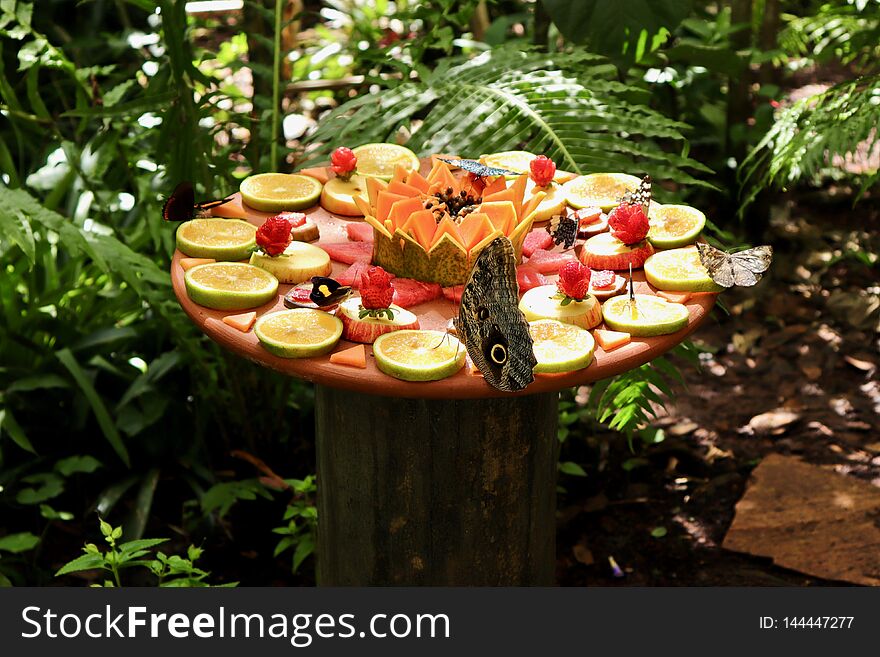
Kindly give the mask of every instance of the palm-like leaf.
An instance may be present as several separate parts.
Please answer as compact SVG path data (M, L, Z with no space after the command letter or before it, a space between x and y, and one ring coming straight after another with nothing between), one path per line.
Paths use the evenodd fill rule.
M880 145L880 74L838 84L821 93L803 99L780 112L773 126L744 161L740 170L741 181L750 188L744 198L744 206L751 202L760 190L774 185L781 186L812 177L832 167L838 168L855 154L870 156ZM880 180L880 169L864 172L862 192Z
M375 141L393 141L401 127L412 133L406 145L421 155L446 151L470 158L485 153L522 148L549 156L561 168L581 173L619 170L634 173L649 173L656 178L704 185L692 174L710 170L687 156L686 125L668 119L645 105L648 96L644 90L616 82L614 68L604 59L582 51L551 55L501 48L467 61L450 60L440 65L425 81L411 82L374 94L359 97L335 109L309 138L317 147L309 152L309 163L326 157L330 149L342 144L355 145Z

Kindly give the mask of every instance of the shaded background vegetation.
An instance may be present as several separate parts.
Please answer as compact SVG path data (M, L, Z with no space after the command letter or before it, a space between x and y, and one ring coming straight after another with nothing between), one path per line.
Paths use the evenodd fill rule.
M661 182L660 200L676 199L706 209L713 239L733 245L764 238L783 190L822 198L875 213L880 151L876 129L880 115L880 2L792 0L524 1L246 0L221 11L173 0L94 0L89 2L0 0L0 495L0 584L42 584L93 581L94 575L54 580L53 573L99 534L98 516L123 529L125 539L167 536L171 552L201 545L200 565L213 571L212 582L314 583L314 546L312 388L225 354L191 326L172 297L168 272L174 233L159 217L162 199L179 180L193 180L202 197L229 193L251 172L290 171L323 158L331 147L386 140L405 143L421 154L446 150L471 155L520 147L545 153L567 170L650 173ZM581 390L564 393L560 420L562 486L577 491L581 477L597 475L612 442L626 448L608 468L626 471L665 436L650 420L659 407L637 391L679 391L677 368L697 359L692 346L677 355L596 387L588 399ZM865 286L868 321L877 310L877 254L866 225L835 255L853 262ZM124 577L128 583L156 583L143 568Z

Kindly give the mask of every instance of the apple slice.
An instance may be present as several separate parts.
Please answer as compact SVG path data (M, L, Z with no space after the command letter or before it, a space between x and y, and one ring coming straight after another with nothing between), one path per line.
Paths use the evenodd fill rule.
M528 290L522 297L519 306L527 321L533 321L541 319L550 319L576 325L586 329L592 328L602 322L602 312L600 304L595 297L589 295L581 301L572 301L564 306L556 285L544 285Z
M352 297L343 302L337 309L336 315L342 320L343 326L342 338L354 342L371 344L381 335L403 329L419 329L418 319L415 314L399 306L392 304L390 308L393 314L393 319L389 319L385 316L378 318L368 317L360 318L361 304L361 297Z
M325 183L321 192L320 203L325 210L334 214L346 216L363 216L361 211L355 202L354 197L360 197L364 202L368 202L366 183L362 176L354 175L347 182L337 177L331 178Z
M583 245L580 255L581 262L593 269L600 270L627 270L631 264L634 269L642 267L649 256L653 254L654 250L651 244L644 240L632 246L626 245L610 233L601 233L588 239Z
M330 257L326 251L316 246L303 242L293 241L285 250L283 254L274 257L261 253L256 252L251 255L250 264L261 268L275 276L280 283L297 284L310 280L313 276L328 276L332 270L332 265Z

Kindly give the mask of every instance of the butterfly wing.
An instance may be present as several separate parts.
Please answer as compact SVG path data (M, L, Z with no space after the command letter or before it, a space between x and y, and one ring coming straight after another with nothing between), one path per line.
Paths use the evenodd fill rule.
M185 181L178 184L163 206L162 215L164 220L169 221L186 221L193 218L195 207L195 201L194 192L191 182Z
M311 278L312 285L312 289L309 295L309 299L318 306L322 307L339 304L347 298L351 293L351 287L342 285L334 279L326 277L316 277Z
M652 181L650 176L646 175L641 181L638 188L632 192L628 192L619 199L620 204L640 205L646 217L647 216L652 198Z
M212 200L195 204L195 208L202 210L206 210L222 205L231 201L234 197L234 194L222 199Z
M536 363L528 324L518 306L518 287L516 279L516 258L511 242L505 237L497 237L482 250L475 263L463 291L458 317L455 322L456 332L463 342L471 359L483 374L488 384L503 391L515 391L523 389L534 380L533 369Z
M726 288L732 287L735 283L735 279L729 258L730 255L708 244L702 243L697 243L696 245L701 262L708 272L714 282Z
M741 286L753 286L761 279L764 272L769 268L772 261L772 246L760 246L729 255L734 276L735 284Z
M467 159L460 159L438 158L442 161L454 167L460 168L479 177L501 176L512 175L519 175L512 171L501 168L488 166L481 163L479 161Z
M572 248L577 238L579 226L579 222L575 216L566 212L560 215L554 215L551 219L546 229L553 239L554 243L558 245L562 244L566 250Z

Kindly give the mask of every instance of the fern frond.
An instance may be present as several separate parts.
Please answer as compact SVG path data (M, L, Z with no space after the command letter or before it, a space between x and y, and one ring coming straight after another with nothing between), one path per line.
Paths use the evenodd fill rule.
M838 84L821 93L801 100L790 107L780 111L773 126L743 162L739 170L740 180L744 188L748 187L743 200L742 208L748 205L761 190L773 186L780 187L815 176L830 168L840 168L855 156L868 157L880 146L880 74ZM880 169L862 172L865 176L860 194L880 180Z
M688 157L684 132L689 126L669 119L649 108L645 91L616 81L615 68L604 59L581 50L551 55L500 47L470 60L450 59L441 64L425 81L408 81L391 89L353 99L330 113L308 140L313 147L304 165L327 157L330 150L341 144L355 145L375 141L393 141L402 127L412 135L406 145L421 155L442 151L474 157L484 153L523 148L552 157L559 167L579 173L622 170L633 173L648 172L656 178L672 180L684 184L707 185L694 176L711 170Z
M862 6L851 3L844 5L826 4L821 7L815 16L787 16L787 25L779 35L779 45L792 54L810 56L823 61L838 59L845 64L858 61L860 65L871 66L880 52L880 1L871 0Z

